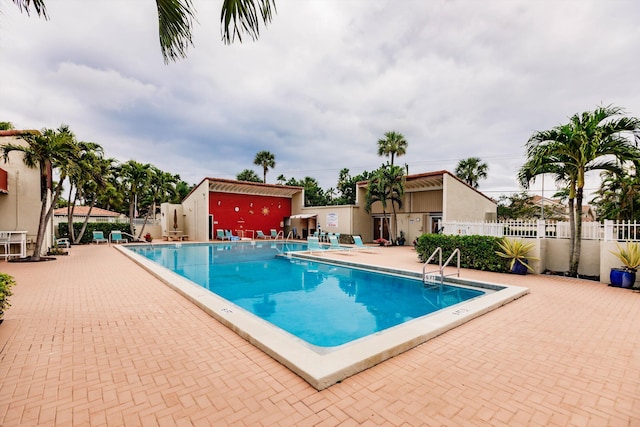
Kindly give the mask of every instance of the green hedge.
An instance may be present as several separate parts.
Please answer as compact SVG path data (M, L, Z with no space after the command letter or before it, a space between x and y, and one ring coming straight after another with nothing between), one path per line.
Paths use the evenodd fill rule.
M129 224L123 223L87 223L86 229L79 244L84 244L91 243L93 239L93 231L103 231L105 238L108 238L110 232L114 230L130 233ZM58 224L58 238L69 237L68 222ZM82 227L83 223L74 223L73 226L76 236L78 235Z
M418 238L416 250L421 261L425 262L428 258L438 247L442 247L443 263L451 255L456 248L460 248L460 256L461 268L465 268L496 272L509 272L508 260L500 257L494 253L499 250L498 243L501 239L489 236L467 236L432 234L424 234ZM455 261L451 261L450 265L455 265Z

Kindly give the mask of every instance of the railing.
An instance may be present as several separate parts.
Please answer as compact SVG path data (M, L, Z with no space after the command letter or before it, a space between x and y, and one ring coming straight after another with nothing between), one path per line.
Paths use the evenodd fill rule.
M422 277L425 284L430 281L431 273L438 272L440 277L440 283L443 285L444 277L453 276L453 275L460 276L460 251L457 247L443 264L442 261L442 251L441 247L437 247L435 251L431 255L424 264ZM444 274L444 269L457 254L457 269L456 273L451 274L447 275ZM427 266L437 253L439 255L438 264L438 270L426 271Z
M284 233L281 229L280 231L278 231L274 239L274 240L278 240L278 238L283 239L284 239Z
M530 238L547 238L570 239L570 223L565 221L530 220L516 221L486 222L472 222L448 221L443 223L443 233L450 235L479 235L501 237ZM632 222L604 220L604 223L594 222L582 222L582 240L625 241L640 241L640 222Z

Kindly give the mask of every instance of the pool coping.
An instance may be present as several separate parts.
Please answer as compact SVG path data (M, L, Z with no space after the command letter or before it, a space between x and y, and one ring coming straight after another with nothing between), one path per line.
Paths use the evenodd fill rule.
M421 344L456 327L530 293L528 288L506 285L498 285L486 282L447 278L446 283L485 287L494 291L484 296L451 306L436 313L421 317L340 346L322 354L316 351L307 343L185 278L126 248L127 245L115 245L115 248L167 285L188 299L201 309L301 377L317 390L321 390ZM407 270L384 268L377 269L373 266L352 261L344 262L306 254L294 257L325 263L350 266L412 277L416 277L416 273Z

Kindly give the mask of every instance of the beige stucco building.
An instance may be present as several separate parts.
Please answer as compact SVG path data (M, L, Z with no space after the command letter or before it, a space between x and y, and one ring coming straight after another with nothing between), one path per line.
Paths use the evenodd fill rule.
M28 242L27 251L33 250L31 243L35 242L38 229L41 208L40 189L40 178L38 168L29 168L23 163L23 153L14 151L9 154L7 162L0 160L0 231L24 231ZM0 147L6 144L27 145L20 135L39 131L6 130L8 131L0 131ZM45 233L45 238L42 248L45 252L52 243L52 227L50 223ZM49 190L47 197L49 204L51 195ZM48 183L50 190L51 177L49 177Z
M180 225L190 237L199 240L214 239L216 226L251 236L251 231L261 227L265 232L274 227L285 236L305 238L319 228L325 232L355 235L361 235L365 242L370 242L379 237L390 238L380 202L373 203L370 213L365 210L365 204L368 182L364 181L357 184L356 204L352 205L304 207L304 189L297 187L243 182L212 178L206 178L184 199L179 217ZM463 221L476 221L495 220L497 216L497 205L495 201L468 185L446 170L406 176L404 203L401 209L397 209L398 234L402 231L408 243L424 233L437 232L442 221L452 220ZM265 221L267 217L274 217L270 226ZM389 203L387 217L391 218L391 207Z

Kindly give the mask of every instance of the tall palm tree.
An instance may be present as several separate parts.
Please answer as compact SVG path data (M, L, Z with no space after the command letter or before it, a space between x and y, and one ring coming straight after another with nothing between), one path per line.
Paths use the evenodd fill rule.
M142 164L132 159L121 165L120 172L120 177L128 199L129 203L130 235L134 235L135 231L134 226L134 220L136 216L137 205L137 197L145 193L149 184L151 165L149 164Z
M575 186L575 203L574 207L575 239L571 255L569 275L577 277L581 248L582 214L582 203L584 195L585 175L589 170L604 170L619 171L621 162L640 157L640 151L637 146L639 135L640 122L637 118L623 117L624 109L609 106L597 108L593 111L573 115L567 124L556 127L550 130L535 132L527 143L527 164L535 174L543 169L543 164L554 164L570 176L569 182Z
M254 164L263 167L263 183L266 183L266 175L269 168L274 168L276 163L275 162L275 156L271 152L267 151L261 151L256 154L254 161Z
M479 185L479 180L487 178L488 165L479 158L477 157L469 157L469 158L460 160L457 165L455 171L455 175L464 181L473 188L477 189Z
M394 160L395 156L400 156L406 154L406 151L408 144L404 136L400 133L393 131L389 131L384 134L385 138L377 141L378 148L377 152L379 156L390 156L390 165L394 165Z
M102 196L113 188L109 182L109 178L113 173L115 159L103 157L101 152L98 152L96 157L89 170L89 174L91 178L85 181L82 187L82 192L85 206L88 202L89 209L82 225L75 239L76 244L80 243L85 232L92 211Z
M373 172L369 180L365 200L365 211L370 214L372 206L375 202L380 202L383 212L383 221L387 222L387 227L390 233L390 240L395 241L393 237L397 232L397 222L395 206L397 204L399 209L403 205L405 177L403 168L389 164L381 166L378 170ZM393 230L391 224L386 212L389 201L391 203L395 226Z
M78 148L73 166L69 169L69 184L67 213L69 237L72 242L76 243L75 231L73 227L73 219L75 207L79 201L83 200L85 196L84 191L89 185L89 183L95 180L103 180L98 174L95 169L99 158L103 156L103 149L99 144L87 142L78 142Z
M4 160L8 161L9 152L22 152L24 164L30 168L38 168L40 175L41 206L38 229L32 258L35 262L40 260L44 241L44 237L47 225L51 219L55 207L61 194L63 185L76 158L77 146L74 134L67 125L61 125L57 130L45 129L41 132L25 134L20 136L28 145L8 144L2 145L2 153ZM53 170L58 172L59 179L52 191L52 198L49 207L47 203Z
M187 57L188 45L193 45L192 38L192 28L196 12L191 0L156 0L158 18L160 46L165 63ZM275 0L223 0L221 11L221 22L222 38L225 44L231 44L236 38L242 43L242 34L246 33L254 40L259 39L260 25L261 21L265 26L272 20L273 15L276 11ZM45 0L12 0L20 9L29 15L32 7L39 16L48 19Z

